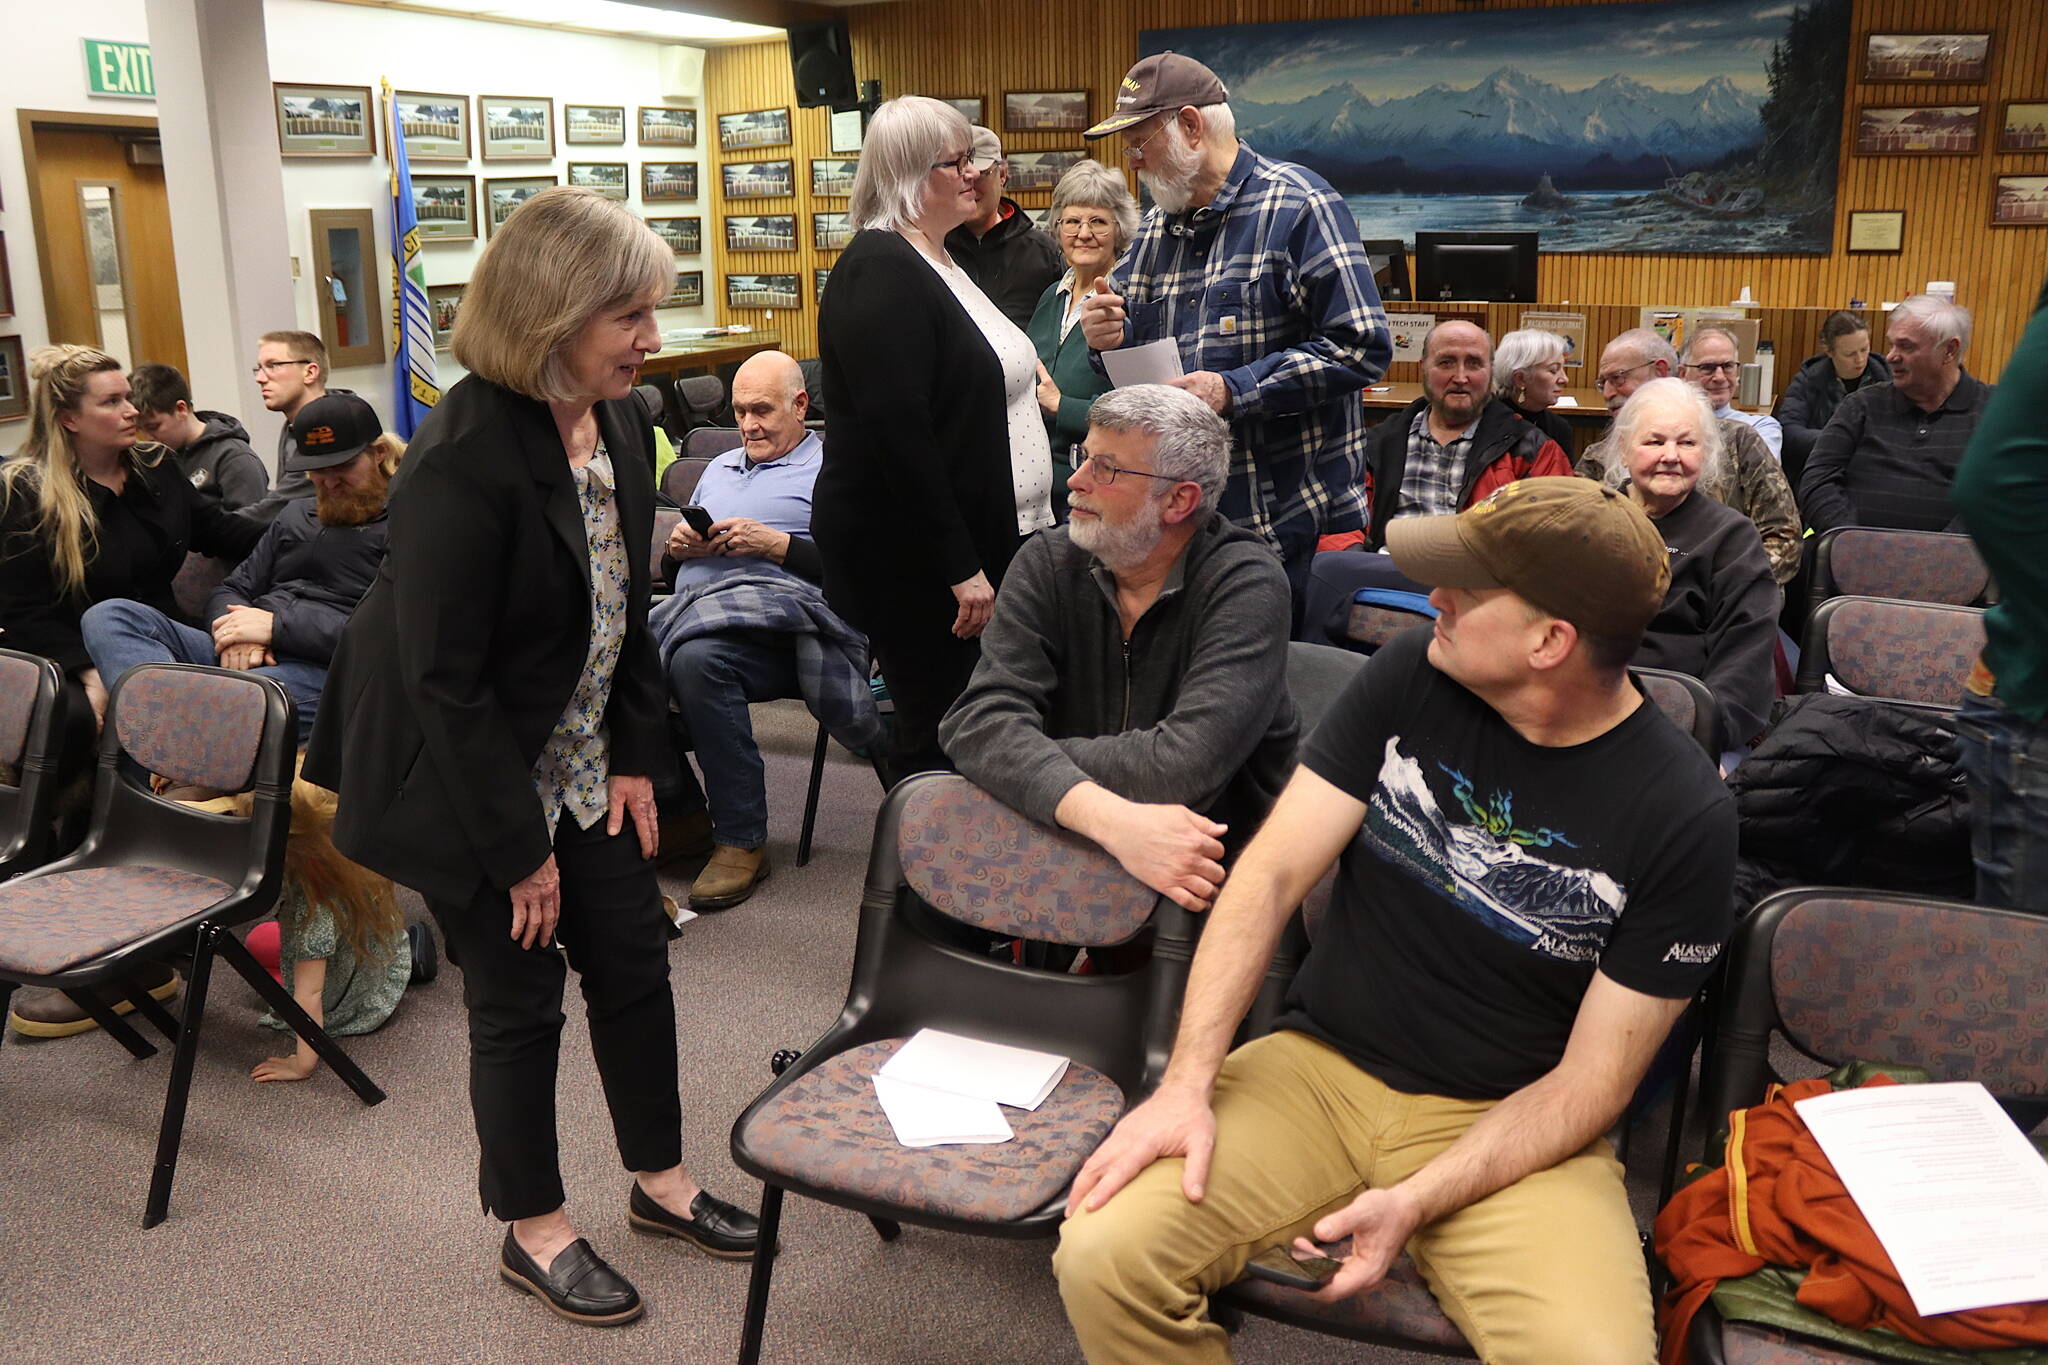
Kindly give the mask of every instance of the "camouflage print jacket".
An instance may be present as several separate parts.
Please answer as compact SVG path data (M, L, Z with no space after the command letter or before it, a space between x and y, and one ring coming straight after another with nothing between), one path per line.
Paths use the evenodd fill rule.
M1781 587L1796 575L1801 557L1802 522L1790 484L1760 435L1749 425L1731 418L1721 419L1722 435L1728 456L1718 481L1701 480L1699 489L1720 502L1743 513L1757 526L1776 581ZM1612 430L1582 453L1575 468L1580 475L1596 479L1607 478Z

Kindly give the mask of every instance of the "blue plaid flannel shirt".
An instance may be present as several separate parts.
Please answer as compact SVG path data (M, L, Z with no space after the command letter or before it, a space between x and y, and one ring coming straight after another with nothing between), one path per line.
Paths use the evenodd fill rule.
M1114 273L1127 312L1126 346L1175 337L1185 371L1216 371L1229 389L1234 450L1221 508L1226 517L1256 531L1283 553L1306 554L1321 533L1366 528L1370 514L1363 489L1367 427L1360 392L1383 376L1393 356L1389 328L1355 222L1340 196L1320 176L1302 166L1270 160L1241 144L1236 161L1212 203L1175 216L1153 207Z

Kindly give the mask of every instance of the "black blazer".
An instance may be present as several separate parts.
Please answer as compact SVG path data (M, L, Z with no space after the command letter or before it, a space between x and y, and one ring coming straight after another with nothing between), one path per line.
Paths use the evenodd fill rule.
M897 608L906 590L951 601L946 589L982 571L998 585L1019 541L1003 379L999 364L979 328L914 247L893 231L864 230L841 252L820 310L819 332L826 417L825 452L814 495L813 534L824 561L826 589L835 609L864 630L873 631L882 612Z
M354 860L432 898L466 903L483 883L505 890L537 869L553 849L530 774L582 675L591 630L588 551L572 474L546 405L471 375L452 388L419 429L391 491L386 558L335 652L304 766L305 777L339 793L333 842ZM647 622L653 501L651 439L645 410L630 400L599 403L597 414L615 474L618 505L630 567L627 630L606 713L613 773L646 775L662 738L664 690Z

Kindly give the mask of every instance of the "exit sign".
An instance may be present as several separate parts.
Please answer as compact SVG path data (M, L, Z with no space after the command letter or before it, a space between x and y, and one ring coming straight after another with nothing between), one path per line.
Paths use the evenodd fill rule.
M105 41L85 38L83 44L89 94L100 96L154 100L156 96L150 47L146 44Z

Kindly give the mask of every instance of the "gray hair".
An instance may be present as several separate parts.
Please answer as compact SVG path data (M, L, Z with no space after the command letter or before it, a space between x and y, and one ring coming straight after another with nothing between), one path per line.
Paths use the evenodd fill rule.
M1130 193L1123 175L1097 160L1086 159L1071 167L1060 179L1054 191L1048 216L1049 224L1056 235L1058 220L1067 208L1077 206L1104 210L1113 217L1115 228L1113 255L1120 256L1137 234L1140 218L1136 202Z
M1516 387L1518 371L1562 359L1566 353L1566 340L1559 334L1538 329L1523 329L1510 332L1501 339L1495 351L1493 373L1493 394L1505 398L1512 397Z
M1711 336L1718 336L1728 341L1739 361L1741 342L1733 333L1723 328L1707 325L1698 328L1689 336L1680 358L1680 364L1691 365L1698 346L1702 341Z
M1202 492L1197 511L1213 510L1227 478L1231 448L1230 427L1206 404L1186 391L1159 384L1143 384L1111 390L1094 400L1088 412L1089 425L1113 432L1139 432L1154 439L1154 471L1165 480L1196 483ZM1159 482L1162 491L1172 484Z
M1202 118L1204 131L1203 139L1205 143L1212 141L1233 145L1237 142L1236 121L1234 112L1227 102L1195 107Z
M848 207L854 229L896 230L914 223L922 209L924 188L934 162L953 146L965 150L971 146L970 125L956 109L938 100L908 94L884 102L872 117L866 130Z
M1609 340L1607 350L1623 345L1641 357L1639 363L1644 364L1663 359L1669 369L1675 370L1679 362L1677 353L1666 338L1652 329L1639 327L1625 331Z
M1631 453L1652 409L1676 407L1695 417L1701 440L1702 453L1701 470L1694 486L1720 484L1726 459L1726 445L1719 420L1701 389L1682 378L1664 376L1644 383L1627 399L1616 418L1608 443L1610 454L1603 480L1610 486L1620 488L1628 479Z
M1887 333L1894 320L1903 319L1913 323L1926 332L1936 348L1953 339L1959 343L1957 358L1959 362L1968 350L1973 321L1968 310L1943 297L1924 293L1910 296L1895 307L1887 317Z

